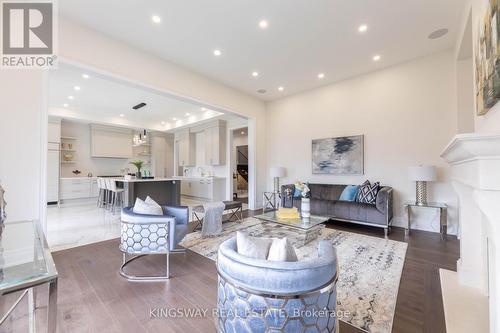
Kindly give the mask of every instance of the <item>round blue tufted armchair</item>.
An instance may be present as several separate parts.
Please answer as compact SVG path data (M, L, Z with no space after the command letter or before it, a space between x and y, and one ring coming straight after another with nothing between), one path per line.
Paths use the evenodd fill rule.
M338 277L338 268L336 252L330 241L320 241L318 248L318 258L294 262L280 262L249 258L237 253L236 237L223 242L219 248L217 260L218 280L218 320L219 332L227 333L260 332L338 332L338 320L336 314L336 285Z
M133 206L122 208L121 217L121 238L120 249L123 253L123 260L120 270L120 275L131 281L151 281L164 280L170 278L169 265L169 255L172 253L185 253L185 249L178 249L177 247L187 233L188 229L189 215L189 208L182 206L162 206L163 215L152 215L138 214L133 212ZM149 254L166 254L166 276L139 276L131 275L125 272L125 267L132 261Z

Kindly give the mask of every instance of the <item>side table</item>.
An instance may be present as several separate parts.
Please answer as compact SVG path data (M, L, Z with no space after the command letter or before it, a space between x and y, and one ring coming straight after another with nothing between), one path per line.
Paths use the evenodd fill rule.
M440 213L440 229L441 239L444 240L447 233L447 205L443 203L431 202L427 203L424 205L420 205L413 202L408 202L404 204L407 216L407 228L404 235L408 236L410 234L411 220L411 208L414 207L430 208L439 209Z
M276 210L278 209L280 205L281 195L279 192L263 192L263 212L265 212L268 210Z
M36 327L35 323L36 305L35 287L48 286L48 291L46 328L48 333L56 333L57 307L57 288L58 274L50 251L39 221L23 221L21 222L10 222L0 227L0 297L20 291L23 291L6 313L0 318L0 331L2 331L2 325L25 296L27 297L28 311L29 331L34 332Z

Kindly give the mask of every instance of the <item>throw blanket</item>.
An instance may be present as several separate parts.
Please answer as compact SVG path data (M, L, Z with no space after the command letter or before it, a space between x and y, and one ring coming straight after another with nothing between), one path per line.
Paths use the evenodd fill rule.
M225 204L222 202L212 202L204 204L204 212L205 212L203 221L202 230L202 235L203 237L219 235L222 231L222 219L223 213L225 209Z

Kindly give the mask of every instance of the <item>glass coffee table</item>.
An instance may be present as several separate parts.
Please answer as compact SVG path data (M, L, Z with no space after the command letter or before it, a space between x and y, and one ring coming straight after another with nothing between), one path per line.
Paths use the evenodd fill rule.
M279 218L276 214L277 211L271 211L269 212L255 216L254 217L262 222L267 223L272 223L277 224L293 232L296 239L304 245L317 238L321 234L321 230L326 227L323 223L327 222L329 219L328 217L314 216L307 218L296 218L288 219Z

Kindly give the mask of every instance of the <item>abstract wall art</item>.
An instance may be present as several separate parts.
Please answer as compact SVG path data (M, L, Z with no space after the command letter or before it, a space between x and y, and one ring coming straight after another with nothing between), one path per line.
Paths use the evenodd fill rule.
M321 139L312 140L312 174L319 174L354 175L362 175L364 172L364 135L352 136Z
M480 24L479 28L477 41L474 49L475 63L475 67L477 115L485 115L500 99L500 42L499 38L500 32L499 5L497 0L490 0L488 8Z

